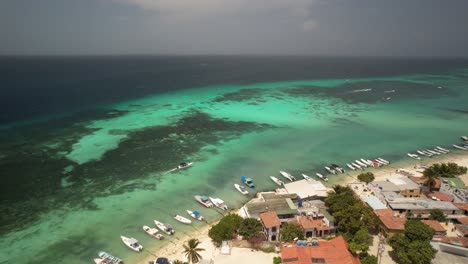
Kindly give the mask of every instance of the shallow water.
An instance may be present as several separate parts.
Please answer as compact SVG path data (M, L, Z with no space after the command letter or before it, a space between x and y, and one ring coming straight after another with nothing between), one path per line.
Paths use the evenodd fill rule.
M187 227L171 219L174 214L186 215L185 209L198 210L211 222L221 215L216 210L201 208L192 197L198 193L222 198L231 209L237 207L254 195L255 191L270 190L276 187L268 176L278 176L278 170L285 170L299 176L301 172L313 176L318 172L324 173L323 167L331 163L344 164L360 158L380 157L395 162L406 162L406 152L437 145L448 147L468 132L467 95L468 78L466 71L456 70L437 74L423 74L362 78L287 81L216 85L180 90L102 106L85 116L71 115L67 121L43 121L28 127L2 130L1 168L9 178L3 177L4 183L1 207L2 213L0 247L0 263L90 263L101 249L124 259L129 264L147 257L153 250L202 226L199 221ZM176 234L173 238L162 241L153 240L140 229L143 224L152 225L153 218L169 222L176 228ZM251 176L257 187L247 196L241 196L232 185L239 182L241 175ZM119 235L135 237L148 249L138 254L127 249L120 241ZM188 169L171 173L166 172L182 161L194 161L194 166ZM331 176L328 185L340 182L347 175ZM15 129L17 136L11 137L11 129Z

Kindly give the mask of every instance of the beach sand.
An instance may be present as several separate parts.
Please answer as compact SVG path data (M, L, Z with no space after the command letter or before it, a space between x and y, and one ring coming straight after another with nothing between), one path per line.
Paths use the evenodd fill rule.
M255 251L245 248L231 248L231 255L224 255L220 254L220 250L214 246L209 237L208 232L211 227L219 221L207 225L200 229L183 237L176 241L155 251L154 255L168 258L172 261L177 260L187 261L183 253L183 246L189 239L194 238L200 239L201 243L199 247L206 250L200 253L204 259L213 259L216 264L254 263L263 264L271 264L274 256L279 256L279 254L273 253L264 253L260 251ZM365 170L373 172L377 180L384 180L390 176L397 176L396 170L402 168L412 172L417 176L422 176L422 173L417 171L417 167L422 164L429 165L436 163L447 162L453 162L459 165L468 167L468 153L460 152L452 153L448 155L443 155L430 158L426 158L422 160L411 160L398 163L394 163L380 168L373 168ZM344 185L349 183L358 182L357 175L363 171L352 171L347 173L350 177L345 178L340 184ZM146 264L150 261L154 260L154 257L149 257L139 264ZM468 174L459 177L468 185ZM393 263L391 259L384 258L385 263ZM375 252L370 251L371 254Z

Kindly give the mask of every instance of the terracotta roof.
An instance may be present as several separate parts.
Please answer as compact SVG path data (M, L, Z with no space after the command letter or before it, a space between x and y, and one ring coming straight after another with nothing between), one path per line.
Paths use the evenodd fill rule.
M260 214L260 218L266 228L270 228L276 226L280 226L281 224L281 223L277 215L274 211L271 211L263 213Z
M330 230L331 228L325 224L325 222L321 219L313 219L312 217L308 216L301 216L297 218L298 225L299 224L304 229L306 230L309 229L326 230Z
M446 230L438 221L434 220L422 220L420 221L427 225L433 229L437 232L446 232Z
M468 238L466 237L443 237L441 242L444 243L466 247L468 247Z
M426 178L420 177L410 176L409 178L414 182L418 184L425 184L427 180ZM433 187L433 188L438 189L441 187L441 183L442 183L441 179L437 179L439 178L435 179L435 183Z
M463 234L463 236L467 236L468 234L468 225L462 224L456 224L455 227L457 230Z
M466 203L453 203L455 206L462 210L468 211L468 203L464 202Z
M319 241L319 246L299 246L293 245L289 247L283 247L281 250L281 256L284 264L309 264L314 263L312 259L316 259L316 263L339 264L360 264L359 258L352 255L348 250L348 245L341 235L328 241Z
M451 195L445 193L437 192L431 192L433 193L429 193L427 196L430 198L434 197L439 200L442 201L452 202L454 199L455 198Z
M466 217L458 218L457 220L462 224L468 224L468 216Z
M387 229L394 230L404 230L404 225L407 219L404 217L395 217L393 214L392 210L388 209L382 209L380 210L374 210L374 212L380 220L386 227Z

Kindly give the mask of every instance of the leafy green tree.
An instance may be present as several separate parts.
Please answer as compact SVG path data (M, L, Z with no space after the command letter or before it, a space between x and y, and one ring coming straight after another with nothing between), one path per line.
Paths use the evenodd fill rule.
M431 189L435 184L435 178L446 177L450 178L467 173L467 168L462 166L459 166L455 163L437 163L432 165L428 168L423 171L423 177L427 179L426 185L428 185Z
M362 173L357 176L358 180L362 182L365 182L367 185L370 181L371 183L375 178L374 174L371 172L365 172L367 173Z
M411 211L407 211L406 214L406 218L409 219L413 217L414 215Z
M378 260L376 256L370 255L366 255L368 256L363 256L365 257L360 258L361 264L377 264L378 262Z
M442 210L438 209L434 209L430 211L430 214L429 219L432 220L436 220L440 222L447 220Z
M262 232L262 226L261 222L256 219L252 218L246 218L245 220L244 218L239 228L239 234L242 235L245 240L249 240L250 238L255 237L261 230Z
M281 257L273 257L273 264L281 264L282 262L282 261Z
M369 233L367 229L368 228L361 228L359 231L354 234L350 240L349 247L350 251L354 254L361 252L366 252L369 250L369 246L372 242L372 238Z
M418 220L407 220L405 224L405 229L404 233L407 238L412 242L417 240L422 241L430 241L436 232L431 228L425 224Z
M304 230L300 225L293 223L284 223L280 231L280 236L282 241L287 241L289 242L294 240L294 238L303 239L304 237Z
M201 255L198 252L206 250L198 247L201 242L197 239L192 238L192 239L189 240L186 245L183 245L184 249L183 253L184 253L190 263L198 263L200 259L202 259Z
M216 245L220 245L224 240L231 240L236 231L238 230L243 220L243 218L238 215L232 214L231 214L224 216L219 222L219 223L215 225L210 229L208 234L210 238L214 241Z

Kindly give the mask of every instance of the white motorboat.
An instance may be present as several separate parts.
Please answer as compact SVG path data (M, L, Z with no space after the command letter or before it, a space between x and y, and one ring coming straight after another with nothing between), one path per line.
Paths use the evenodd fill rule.
M224 201L218 198L209 197L210 201L217 207L223 210L227 210L228 209L227 205L225 205Z
M461 139L464 141L468 141L468 137L466 136L461 136Z
M373 159L375 160L371 160L374 164L375 165L378 167L384 166L387 165L386 163L381 161L377 159Z
M160 240L164 239L164 237L161 233L160 235L159 232L156 228L150 228L149 226L145 226L144 224L143 229L146 233L152 237L157 239Z
M169 235L173 235L175 232L175 231L171 225L160 222L161 221L154 220L155 225L162 231L167 234Z
M461 150L468 150L468 148L464 147L454 144L453 143L453 147Z
M360 165L361 167L366 168L368 167L368 165L358 160L355 160L356 164Z
M98 259L95 259L95 262L97 264L103 263L108 264L123 264L123 260L110 254L104 251L102 251L98 253L98 254L100 258ZM96 260L98 260L98 262L96 262Z
M368 162L370 161L362 158L361 157L360 161L368 166L372 166L373 167L374 166L372 162Z
M192 221L184 217L179 215L175 215L174 218L176 220L184 224L191 224L192 222Z
M194 197L197 202L198 202L205 207L210 208L214 206L212 202L211 202L207 196L195 195Z
M234 184L234 186L241 194L246 195L248 194L248 192L245 187L238 184Z
M290 180L291 181L295 181L296 179L295 177L288 173L283 171L280 171L280 174L284 177Z
M438 153L441 154L445 154L448 153L444 151L436 148L434 148L433 151Z
M276 184L280 186L284 185L284 182L273 176L270 176L270 177Z
M450 150L443 148L439 146L436 147L436 148L447 153L451 152L450 151Z
M309 176L305 174L302 174L303 178L309 181L314 181L312 180L314 179Z
M418 156L418 155L410 153L407 153L408 156L415 159L420 160L422 159Z
M143 250L143 246L140 244L139 244L138 240L137 240L133 238L129 238L124 236L120 236L123 243L129 247L131 249L137 252L141 252Z
M424 152L424 151L417 150L416 152L421 155L428 157L431 157L432 155L432 154Z
M318 177L323 180L326 181L328 181L328 178L325 176L319 173L316 173L317 177Z
M351 165L358 169L364 170L363 169L363 167L362 167L356 163L354 162L352 162Z
M187 212L191 217L200 221L204 221L205 220L203 216L202 217L198 211L195 211L187 210Z
M432 150L424 150L427 152L433 155L440 155L440 153Z
M183 169L185 169L193 165L193 162L188 162L190 163L184 162L181 163L175 168L169 171L171 172Z
M326 170L331 173L334 174L336 174L336 171L326 166L324 167L325 169Z
M350 164L349 163L345 164L352 170L354 170L352 171L356 170L356 168Z
M336 171L341 173L345 173L345 170L343 168L336 164L331 164L331 167Z
M377 158L378 161L385 163L385 165L391 164L390 163L390 162L386 160L381 158Z

